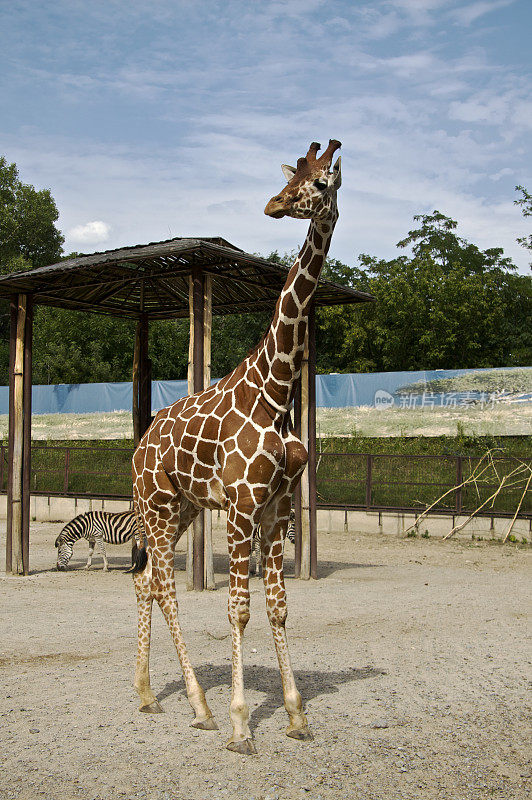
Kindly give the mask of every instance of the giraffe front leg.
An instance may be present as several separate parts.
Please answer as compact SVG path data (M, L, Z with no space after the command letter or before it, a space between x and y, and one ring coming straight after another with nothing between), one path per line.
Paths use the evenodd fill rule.
M242 642L244 631L250 615L249 608L250 601L249 590L249 563L253 526L249 519L238 513L232 506L228 513L228 536L230 560L230 573L228 613L232 634L232 688L230 710L230 715L233 731L232 735L227 745L227 749L244 755L257 754L249 726L249 709L244 692Z
M290 658L286 634L287 603L283 567L283 554L284 540L289 519L290 507L290 497L284 497L276 510L270 510L263 516L262 531L262 552L263 576L268 616L274 640L281 675L285 708L289 717L289 725L286 731L287 735L298 740L309 740L313 739L304 710L301 696L296 686Z

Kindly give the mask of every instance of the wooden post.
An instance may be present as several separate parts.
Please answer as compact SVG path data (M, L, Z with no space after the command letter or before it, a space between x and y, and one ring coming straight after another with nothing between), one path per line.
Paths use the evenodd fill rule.
M148 355L148 343L149 325L147 316L142 312L139 325L139 427L139 437L140 439L151 424L151 365Z
M136 330L133 361L132 376L132 411L134 448L138 446L141 437L140 428L139 388L139 375L140 353L141 327L140 321L137 321Z
M204 379L203 377L204 388L209 387L211 378L211 349L212 327L212 276L208 275L205 278L204 315L204 345L203 349L204 365ZM204 509L202 513L204 517L204 584L206 589L214 590L216 588L215 579L213 557L212 526L212 511L208 509Z
M204 276L202 270L198 268L193 268L192 278L193 288L193 318L194 330L193 353L193 367L194 393L202 391L204 387L204 303L205 297ZM193 522L194 536L193 559L193 582L195 591L204 591L204 550L205 546L204 527L204 516L201 511Z
M193 273L189 280L189 307L191 340L189 346L189 366L188 371L189 393L195 393L201 391L204 387L204 343L205 295L204 276L202 270L198 268L193 268ZM192 527L192 534L188 533L192 538L192 547L189 539L187 543L187 588L192 588L196 591L203 591L204 585L205 561L204 557L205 545L204 515L201 511L194 521Z
M310 500L309 467L308 462L301 479L301 526L302 530L301 541L301 565L300 578L306 580L310 579ZM307 329L301 373L301 441L308 450L309 444L309 338Z
M316 352L315 329L315 304L313 300L310 307L308 326L308 346L309 350L308 359L308 469L309 491L309 539L310 577L317 579L317 492L316 469Z
M301 481L299 481L295 490L294 495L295 527L295 533L294 572L294 577L299 579L301 570L301 551L302 529L302 509L301 486ZM301 439L301 376L297 381L295 386L294 403L294 429L297 437Z
M14 432L14 418L13 414L14 402L14 369L17 325L18 309L18 295L12 295L10 305L10 333L9 356L9 407L8 430L8 466L7 489L7 514L6 537L6 573L12 573L12 538L13 508L12 498L13 480L13 454Z
M21 293L18 297L16 332L14 351L14 358L12 379L13 383L13 402L10 411L12 435L12 462L10 466L11 478L11 572L15 574L24 574L23 554L22 496L23 492L23 449L24 427L24 348L26 328L27 296Z
M189 292L189 344L188 367L187 371L188 393L190 395L194 393L193 362L194 346L194 324L193 301L193 287L192 276L188 276ZM186 578L186 588L188 592L194 590L193 567L193 526L191 525L187 530Z
M31 424L32 402L32 353L33 331L33 298L29 294L27 301L24 340L23 369L24 373L23 380L23 452L22 475L22 551L23 575L29 575L29 540L30 518L31 468Z

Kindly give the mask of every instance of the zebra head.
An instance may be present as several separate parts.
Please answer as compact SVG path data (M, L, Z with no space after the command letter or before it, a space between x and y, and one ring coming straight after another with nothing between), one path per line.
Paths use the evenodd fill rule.
M58 571L64 571L72 556L73 550L73 543L64 540L61 532L55 542L55 547L58 548L57 561L56 566Z

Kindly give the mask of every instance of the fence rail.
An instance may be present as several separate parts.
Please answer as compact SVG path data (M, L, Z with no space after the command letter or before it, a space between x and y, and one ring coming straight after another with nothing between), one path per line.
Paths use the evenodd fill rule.
M361 509L369 511L389 511L420 512L447 492L447 496L435 506L432 513L459 515L474 512L501 484L496 475L511 471L520 460L532 466L532 457L496 456L482 483L461 485L471 474L479 459L465 456L349 453L324 453L319 454L317 473L317 507L325 509ZM61 446L32 444L31 494L123 499L130 499L132 491L131 467L132 447L105 447ZM502 490L493 503L481 511L482 516L514 516L524 489L515 487ZM7 488L7 446L0 443L0 492L5 493ZM532 489L523 500L518 516L532 519Z
M347 453L325 453L319 456L317 477L318 507L364 509L368 511L392 511L419 512L439 500L431 511L435 513L460 515L473 512L496 491L500 484L500 477L515 468L520 461L532 467L532 457L494 456L493 462L480 481L463 485L478 463L479 458L466 456ZM484 516L513 516L521 500L524 486L519 487L502 488L498 496L479 513ZM518 516L522 518L532 518L532 490L529 490L522 503Z

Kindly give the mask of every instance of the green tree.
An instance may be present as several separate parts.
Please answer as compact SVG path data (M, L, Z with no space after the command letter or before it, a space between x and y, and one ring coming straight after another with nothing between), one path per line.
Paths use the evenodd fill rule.
M514 188L521 193L521 197L514 201L515 204L521 207L522 213L524 217L532 217L532 196L523 186L519 185ZM517 238L517 242L527 249L532 251L532 233L527 236Z
M64 239L55 224L58 218L58 212L54 201L48 189L36 190L32 185L21 183L16 165L8 163L5 157L0 156L0 273L5 274L22 269L36 268L47 265L59 260Z
M55 224L58 218L58 211L49 190L37 190L32 186L21 181L15 163L9 164L4 156L0 156L0 274L4 274L44 266L59 260L64 239ZM0 301L0 381L4 384L8 382L9 316L8 304Z
M134 322L113 317L46 307L37 307L34 328L33 359L33 384L127 381L131 380L135 327Z
M385 371L439 368L491 367L529 364L532 354L532 334L529 323L532 312L532 290L530 278L515 273L515 267L499 247L483 251L455 234L457 222L436 211L432 214L413 218L421 224L397 244L400 248L412 247L412 256L403 256L387 261L367 255L360 255L360 268L353 268L345 281L349 285L374 295L377 303L342 308L320 309L318 315L318 371ZM335 273L341 278L345 270L326 264L324 277Z

